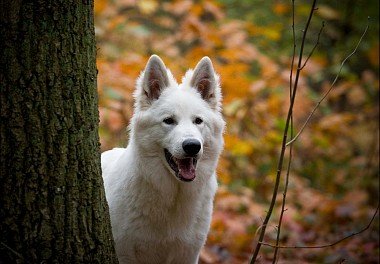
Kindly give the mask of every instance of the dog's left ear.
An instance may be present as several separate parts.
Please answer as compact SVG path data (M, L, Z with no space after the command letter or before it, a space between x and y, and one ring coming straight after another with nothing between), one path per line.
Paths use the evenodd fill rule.
M218 77L215 72L210 58L206 56L201 59L198 63L194 70L190 83L191 87L193 87L201 94L202 98L210 104L214 109L219 108L220 105L221 95Z

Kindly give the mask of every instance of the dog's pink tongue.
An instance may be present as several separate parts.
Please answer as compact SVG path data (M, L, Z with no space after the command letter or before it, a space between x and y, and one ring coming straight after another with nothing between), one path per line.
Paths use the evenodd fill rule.
M178 161L179 174L184 178L188 180L191 180L195 178L195 169L192 158L188 158L179 160Z

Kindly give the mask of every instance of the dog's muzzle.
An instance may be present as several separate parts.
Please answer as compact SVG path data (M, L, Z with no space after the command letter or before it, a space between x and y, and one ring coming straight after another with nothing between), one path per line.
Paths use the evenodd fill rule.
M166 161L167 161L170 167L174 172L177 178L183 181L188 182L192 181L195 179L196 175L196 170L197 158L194 156L199 152L200 148L200 145L199 148L194 146L196 145L190 143L186 147L189 152L193 153L191 157L187 157L182 159L175 158L167 149L164 149ZM185 153L186 153L190 156L188 152L187 152L184 147ZM198 148L198 150L195 149Z

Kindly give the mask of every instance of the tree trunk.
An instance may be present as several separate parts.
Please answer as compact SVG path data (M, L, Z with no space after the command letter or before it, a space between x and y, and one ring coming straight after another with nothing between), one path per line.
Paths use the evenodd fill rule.
M0 87L1 91L0 106L1 111L0 142L1 146L0 163L0 263L117 263L112 237L108 210L101 175L98 130L98 111L96 81L96 52L93 15L93 1L59 0L43 1L0 0Z

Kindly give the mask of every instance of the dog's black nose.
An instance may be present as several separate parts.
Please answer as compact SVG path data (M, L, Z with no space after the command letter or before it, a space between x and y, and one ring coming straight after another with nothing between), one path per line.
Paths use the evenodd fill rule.
M183 141L182 145L183 149L187 155L191 156L195 156L199 151L201 148L201 143L196 139L187 139Z

